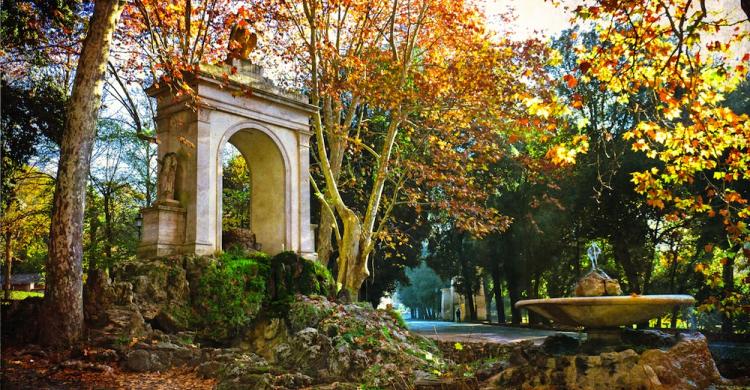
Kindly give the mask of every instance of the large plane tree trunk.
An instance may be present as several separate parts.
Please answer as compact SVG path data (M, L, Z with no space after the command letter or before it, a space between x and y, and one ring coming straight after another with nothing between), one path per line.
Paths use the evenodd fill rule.
M71 96L66 111L66 120L61 146L50 231L49 253L46 268L47 273L40 341L46 345L68 347L78 342L81 338L84 330L82 292L83 225L86 185L105 75L113 33L125 3L118 0L97 0L95 5L79 60Z

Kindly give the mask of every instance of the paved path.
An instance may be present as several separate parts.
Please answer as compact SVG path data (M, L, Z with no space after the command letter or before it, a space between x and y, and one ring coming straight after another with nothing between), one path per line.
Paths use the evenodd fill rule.
M413 332L432 338L451 341L466 342L470 341L481 342L509 343L530 340L536 344L540 344L544 338L550 335L562 332L523 328L471 323L458 323L443 321L414 321L410 320L406 322L408 327ZM577 333L569 333L574 335Z

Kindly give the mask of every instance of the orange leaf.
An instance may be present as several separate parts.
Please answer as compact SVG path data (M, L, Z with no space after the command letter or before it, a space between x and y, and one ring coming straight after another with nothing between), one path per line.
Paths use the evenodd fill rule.
M569 74L568 74L563 77L563 78L567 84L568 87L570 88L574 88L576 87L578 83L577 79L573 76Z

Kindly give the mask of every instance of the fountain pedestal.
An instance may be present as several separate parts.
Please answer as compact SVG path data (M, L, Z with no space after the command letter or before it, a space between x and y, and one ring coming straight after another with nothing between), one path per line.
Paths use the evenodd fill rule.
M601 328L585 329L587 336L586 343L596 345L616 345L622 343L622 330L618 327L611 328Z

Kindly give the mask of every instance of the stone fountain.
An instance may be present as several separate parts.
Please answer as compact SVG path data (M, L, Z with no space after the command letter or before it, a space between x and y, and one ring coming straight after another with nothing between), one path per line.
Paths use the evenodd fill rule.
M542 345L519 345L511 351L508 364L504 370L490 379L488 389L692 389L699 390L732 383L721 377L703 335L694 331L671 334L655 330L633 330L623 326L639 323L660 316L678 306L693 305L694 298L687 295L623 295L617 280L611 278L597 266L597 258L602 251L597 245L592 245L587 252L592 264L592 270L577 282L574 297L526 300L517 302L516 307L532 310L560 324L583 328L588 336L585 342L570 334L560 333L546 338Z
M516 303L516 308L527 308L557 323L570 326L583 327L588 334L588 340L604 343L617 343L620 339L620 326L630 325L647 321L669 312L677 306L688 306L694 304L694 297L687 295L623 295L618 281L609 277L596 263L601 250L595 242L589 249L587 254L592 264L592 270L579 280L575 289L575 297L522 300Z

